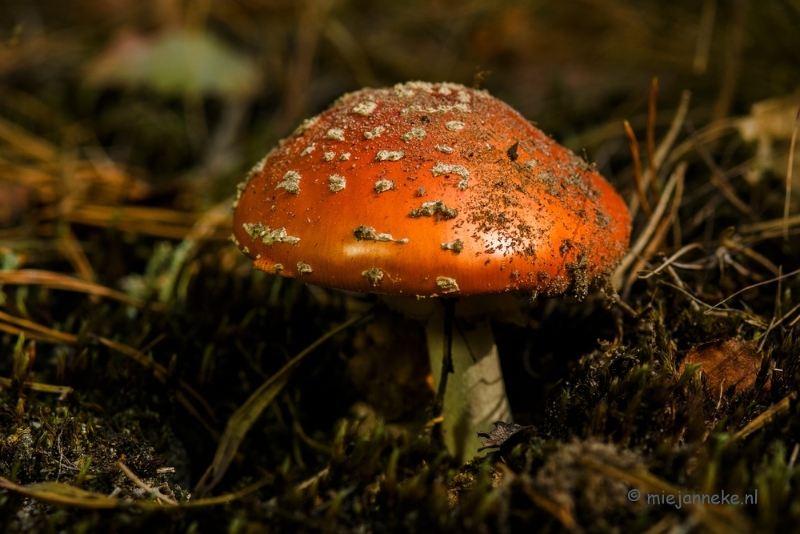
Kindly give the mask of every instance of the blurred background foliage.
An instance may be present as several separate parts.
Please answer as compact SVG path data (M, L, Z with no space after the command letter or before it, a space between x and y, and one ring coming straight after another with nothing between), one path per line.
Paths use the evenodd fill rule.
M800 281L796 275L774 285L750 287L796 269L800 258L800 158L794 158L794 186L784 223L785 183L800 96L800 0L757 2L750 0L402 0L5 0L0 7L0 314L0 473L13 491L0 493L0 521L12 531L147 528L159 531L274 530L388 531L394 529L493 531L524 529L615 531L775 530L798 519L797 341L793 341ZM379 306L371 322L334 337L285 386L249 434L217 492L233 492L262 477L266 486L230 496L233 505L163 513L145 507L102 515L100 494L162 504L182 503L211 462L226 421L254 390L315 339L374 302L257 273L230 243L230 199L246 171L305 117L318 113L344 92L409 80L450 81L486 89L597 167L635 205L636 169L622 121L629 120L646 168L648 119L656 142L665 138L687 90L692 98L656 181L662 188L679 161L689 163L683 190L659 234L641 248L621 287L623 304L608 312L595 297L584 308L553 301L535 302L521 322L495 325L515 418L541 431L491 457L504 465L455 465L419 435L430 399L421 327ZM658 490L683 488L735 491L765 490L758 508L675 510L634 505L624 499L627 486ZM664 258L693 243L693 262L665 285L658 276L639 282L634 271L663 264ZM731 354L750 375L697 375L695 362ZM699 302L718 302L741 291L741 297L709 316ZM658 78L658 108L647 114L652 78ZM43 505L70 497L89 511ZM640 211L633 226L635 239L651 220ZM76 489L32 485L56 480ZM731 379L747 386L722 392Z

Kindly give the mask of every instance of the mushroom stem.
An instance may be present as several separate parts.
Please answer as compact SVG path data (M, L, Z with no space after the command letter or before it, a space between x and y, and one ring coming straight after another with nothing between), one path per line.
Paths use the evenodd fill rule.
M442 432L445 444L449 452L460 461L465 462L476 455L482 443L476 432L492 429L492 423L499 420L511 422L511 412L505 390L498 352L489 320L483 319L472 322L454 319L451 349L451 372L446 378L442 412L443 417ZM443 365L448 343L445 325L445 310L438 305L426 328L427 345L436 389L441 385Z
M457 299L452 298L443 300L444 310L444 332L445 336L441 366L441 370L439 374L436 389L437 394L435 399L434 414L439 417L443 412L443 407L449 374L453 373L452 355L453 327L454 323L455 307ZM433 368L436 364L431 357L431 368Z

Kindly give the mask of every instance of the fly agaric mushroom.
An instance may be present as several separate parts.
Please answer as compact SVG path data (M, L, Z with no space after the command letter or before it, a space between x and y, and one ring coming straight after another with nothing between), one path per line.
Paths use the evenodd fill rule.
M582 298L592 282L605 279L627 250L630 232L629 213L622 199L592 167L537 129L510 107L485 92L450 83L410 82L383 89L367 89L344 95L320 115L304 122L253 168L235 200L233 240L260 270L322 286L401 297L450 299L509 292L525 292L530 295L556 295L571 291ZM444 400L443 435L450 452L463 459L481 446L477 433L497 420L511 421L496 347L489 322L484 320L452 342L452 373ZM441 373L444 348L441 321L432 320L426 331L434 376Z

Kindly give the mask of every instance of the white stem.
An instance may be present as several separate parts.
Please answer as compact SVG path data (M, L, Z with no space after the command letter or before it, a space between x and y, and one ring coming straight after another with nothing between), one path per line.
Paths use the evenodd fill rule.
M496 345L489 320L481 320L471 323L455 319L453 329L452 354L453 373L448 376L444 401L442 430L445 443L449 452L460 461L464 462L474 457L483 440L477 436L477 432L490 432L494 427L493 422L500 420L511 423L511 413L506 393ZM426 332L429 355L436 389L440 382L445 346L444 311L442 306L437 306L427 325Z

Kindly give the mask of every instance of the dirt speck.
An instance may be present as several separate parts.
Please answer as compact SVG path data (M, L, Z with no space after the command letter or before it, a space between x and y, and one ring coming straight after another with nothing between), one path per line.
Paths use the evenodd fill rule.
M409 214L410 217L415 218L426 216L433 217L434 215L437 219L445 219L445 220L454 218L458 215L458 211L456 209L447 207L442 200L437 200L435 201L423 203L420 208L413 208Z
M457 239L453 241L448 243L441 243L441 248L444 250L449 250L455 253L455 254L459 254L463 249L463 240Z
M301 179L300 174L296 171L290 170L284 175L283 180L277 185L275 189L283 188L285 190L289 193L293 194L297 194L300 192L300 188L299 183Z
M379 268L374 267L369 269L362 272L362 276L373 286L377 286L382 280L384 276L384 272Z
M439 276L436 280L436 284L445 294L459 291L459 286L454 278Z

